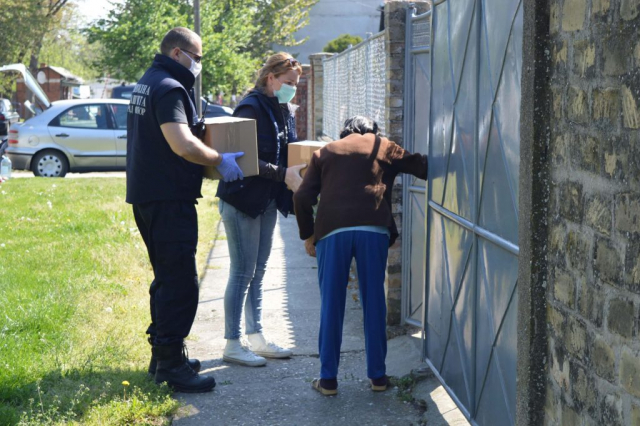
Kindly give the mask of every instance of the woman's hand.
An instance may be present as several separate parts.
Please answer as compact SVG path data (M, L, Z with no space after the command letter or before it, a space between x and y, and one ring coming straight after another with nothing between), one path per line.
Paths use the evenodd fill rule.
M308 166L305 163L300 165L292 166L287 168L285 178L285 182L289 188L294 192L296 192L302 182L302 179L300 175L300 170Z
M312 257L316 257L316 249L314 245L314 236L311 236L311 237L304 241L305 249L308 255Z

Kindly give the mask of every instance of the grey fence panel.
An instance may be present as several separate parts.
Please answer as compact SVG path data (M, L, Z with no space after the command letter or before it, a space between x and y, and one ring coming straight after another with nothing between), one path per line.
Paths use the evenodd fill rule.
M428 122L429 177L426 193L426 223L427 235L425 307L425 357L431 367L472 423L482 425L511 425L515 424L516 367L518 236L518 211L520 79L522 70L522 0L472 0L465 2L448 0L437 3L431 13L430 88L416 90L415 100L427 93L430 99L429 116L423 117L416 108L408 119ZM413 17L414 30L421 17Z
M338 139L340 131L345 120L353 115L363 115L373 119L377 122L382 133L385 134L386 128L385 104L386 96L386 59L384 31L347 50L323 61L324 76L323 95L323 133L333 139Z

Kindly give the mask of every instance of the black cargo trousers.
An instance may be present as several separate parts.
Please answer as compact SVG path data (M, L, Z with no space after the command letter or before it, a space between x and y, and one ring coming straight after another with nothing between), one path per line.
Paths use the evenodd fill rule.
M154 275L149 291L150 297L151 323L147 330L153 345L162 346L181 345L189 333L195 318L198 304L199 289L195 255L198 241L198 225L195 199L191 201L172 200L133 204L133 212L139 230L147 248Z

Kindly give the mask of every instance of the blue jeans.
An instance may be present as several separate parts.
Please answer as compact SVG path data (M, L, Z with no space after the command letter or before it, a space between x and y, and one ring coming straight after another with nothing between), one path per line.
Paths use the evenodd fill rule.
M321 302L321 314L319 338L319 349L321 365L321 379L337 379L338 373L349 271L352 260L355 256L356 261L364 320L365 345L368 377L375 380L386 374L385 360L387 351L386 330L386 303L384 289L385 272L388 254L389 236L380 233L364 231L344 231L322 239L316 245Z
M262 333L262 302L263 294L262 283L271 249L277 216L276 202L272 200L263 214L254 219L219 199L219 207L226 233L230 259L230 274L226 289L224 302L225 316L225 339L239 339L241 335L240 326L243 305L245 309L245 318L246 334Z

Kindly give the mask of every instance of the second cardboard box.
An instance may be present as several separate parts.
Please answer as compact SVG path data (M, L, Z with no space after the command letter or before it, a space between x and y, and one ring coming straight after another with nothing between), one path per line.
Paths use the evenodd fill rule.
M304 177L312 158L313 153L326 145L326 142L312 141L298 141L300 142L288 143L288 162L287 166L289 167L302 164L307 164L307 167L301 170L301 176Z

